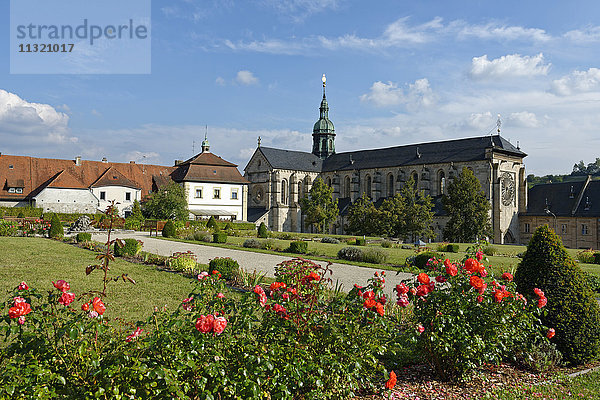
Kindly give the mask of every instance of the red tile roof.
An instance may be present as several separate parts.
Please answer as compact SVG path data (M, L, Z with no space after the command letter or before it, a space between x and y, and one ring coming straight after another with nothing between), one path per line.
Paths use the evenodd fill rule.
M115 168L111 166L91 185L91 187L114 186L119 186L128 187L136 189L141 189L138 185L126 177Z
M180 164L181 165L193 164L197 165L224 166L237 167L237 165L229 162L209 152L203 152L187 160Z

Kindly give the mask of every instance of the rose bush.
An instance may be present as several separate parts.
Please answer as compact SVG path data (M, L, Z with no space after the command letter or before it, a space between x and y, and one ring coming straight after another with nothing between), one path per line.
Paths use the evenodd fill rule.
M442 379L467 379L471 371L485 363L497 363L512 358L537 340L547 340L545 336L548 328L542 326L539 317L547 301L542 292L536 301L529 301L516 291L510 272L497 279L484 265L483 252L476 248L460 263L454 263L446 259L429 258L426 265L428 272L419 274L415 280L406 281L396 287L397 304L403 307L413 306L416 327L407 333Z

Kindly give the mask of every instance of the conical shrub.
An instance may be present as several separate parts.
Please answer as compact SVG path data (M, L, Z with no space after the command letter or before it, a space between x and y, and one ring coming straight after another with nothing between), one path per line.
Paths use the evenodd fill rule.
M268 231L264 222L261 222L258 229L258 237L261 238L268 238Z
M51 221L51 223L49 233L49 237L52 238L62 238L64 233L64 230L59 218L57 214L53 214Z
M170 220L168 221L167 221L163 228L162 232L162 236L166 238L169 238L176 237L176 229L174 223Z
M580 364L594 359L600 355L600 307L581 269L569 255L563 245L560 239L548 226L544 225L537 229L532 237L522 260L517 269L514 277L518 291L528 297L534 297L534 288L540 288L548 299L546 312L541 321L547 326L555 329L556 335L551 341L555 343L565 360L572 364Z

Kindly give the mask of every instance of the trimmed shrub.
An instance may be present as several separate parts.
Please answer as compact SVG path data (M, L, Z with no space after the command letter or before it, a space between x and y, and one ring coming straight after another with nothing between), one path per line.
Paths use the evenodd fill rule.
M595 262L595 251L591 249L587 249L589 250L583 250L577 253L576 258L579 262L591 264Z
M351 261L362 261L363 257L363 250L355 247L344 247L338 251L338 258Z
M459 249L459 245L457 244L447 244L444 250L444 251L454 253L458 253Z
M600 276L598 276L588 272L583 272L586 277L588 281L589 286L591 290L600 295Z
M166 238L171 238L176 237L176 229L174 223L170 220L168 221L167 221L162 231L162 236Z
M64 233L63 227L57 215L55 214L54 213L51 220L51 224L49 233L49 237L52 238L62 238Z
M212 236L210 233L201 231L199 232L195 232L193 235L194 240L199 241L207 242L211 242L212 240Z
M222 274L222 277L227 280L231 279L239 270L239 265L237 261L227 257L225 258L217 258L213 259L209 262L209 266L211 271L215 270Z
M76 235L76 239L77 243L87 242L91 241L92 236L91 233L81 232Z
M142 248L142 242L132 238L128 238L123 240L124 246L120 247L116 242L114 245L114 255L119 257L126 256L130 256L132 257L138 255Z
M245 240L243 244L243 247L248 248L261 248L261 243L259 240L252 238L248 238L250 239Z
M6 220L0 220L0 236L15 236L17 233L17 228L16 223Z
M363 252L362 261L370 263L379 264L385 263L388 256L387 252L379 248L369 247Z
M17 216L21 214L25 217L32 217L41 218L43 213L43 208L35 208L27 206L28 207L0 207L0 216Z
M324 237L321 239L321 243L336 244L340 244L340 242L338 239L330 237Z
M214 216L211 216L208 221L206 225L207 228L215 230L215 231L220 229L219 228Z
M261 238L268 238L268 231L264 222L261 222L261 223L258 229L258 237Z
M482 249L483 253L488 256L494 256L497 252L497 248L493 246L489 245L482 247Z
M308 250L308 242L302 241L294 241L290 243L288 250L288 252L299 254L306 254Z
M420 269L425 269L426 266L429 259L434 258L440 258L440 256L437 252L429 251L425 251L419 253L413 258L412 263L414 266Z
M355 245L360 246L366 246L366 239L362 238L357 238L355 241Z
M131 216L125 219L124 228L128 230L134 230L138 231L141 230L142 222L143 221L139 219Z
M196 270L197 264L197 260L195 255L190 251L185 252L178 252L174 253L171 257L169 257L166 263L170 268L176 271L183 272L192 272Z
M267 250L272 250L276 249L276 243L275 241L271 239L268 239L261 242L261 248Z
M534 296L534 288L542 289L547 299L547 312L542 318L542 322L550 328L555 328L556 335L552 340L556 345L566 361L572 364L580 364L595 359L600 353L600 308L587 280L579 267L568 254L559 237L546 224L536 230L529 243L523 259L518 266L514 278L519 292L527 296Z
M595 254L594 252L594 263L596 264L600 264L600 252L596 252Z
M227 237L228 237L227 233L223 232L217 232L213 233L213 242L216 243L226 243L227 241Z
M231 222L227 222L225 226L225 230L234 230L233 224Z
M382 247L385 248L392 248L394 246L393 242L386 240L384 240L381 244Z

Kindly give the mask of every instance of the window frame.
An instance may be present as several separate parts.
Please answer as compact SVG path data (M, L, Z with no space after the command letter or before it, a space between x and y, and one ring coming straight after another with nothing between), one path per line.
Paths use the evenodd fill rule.
M215 188L213 188L213 199L221 199L221 188L219 187Z
M238 190L237 188L233 188L232 190L231 188L231 200L239 200L238 194Z
M203 188L201 187L196 187L195 189L195 193L194 198L198 199L202 199L203 197ZM198 193L200 193L199 197L198 194Z
M131 202L132 201L131 198L131 192L126 192L125 195L125 201Z
M105 201L106 201L106 191L100 191L99 194L99 199Z

